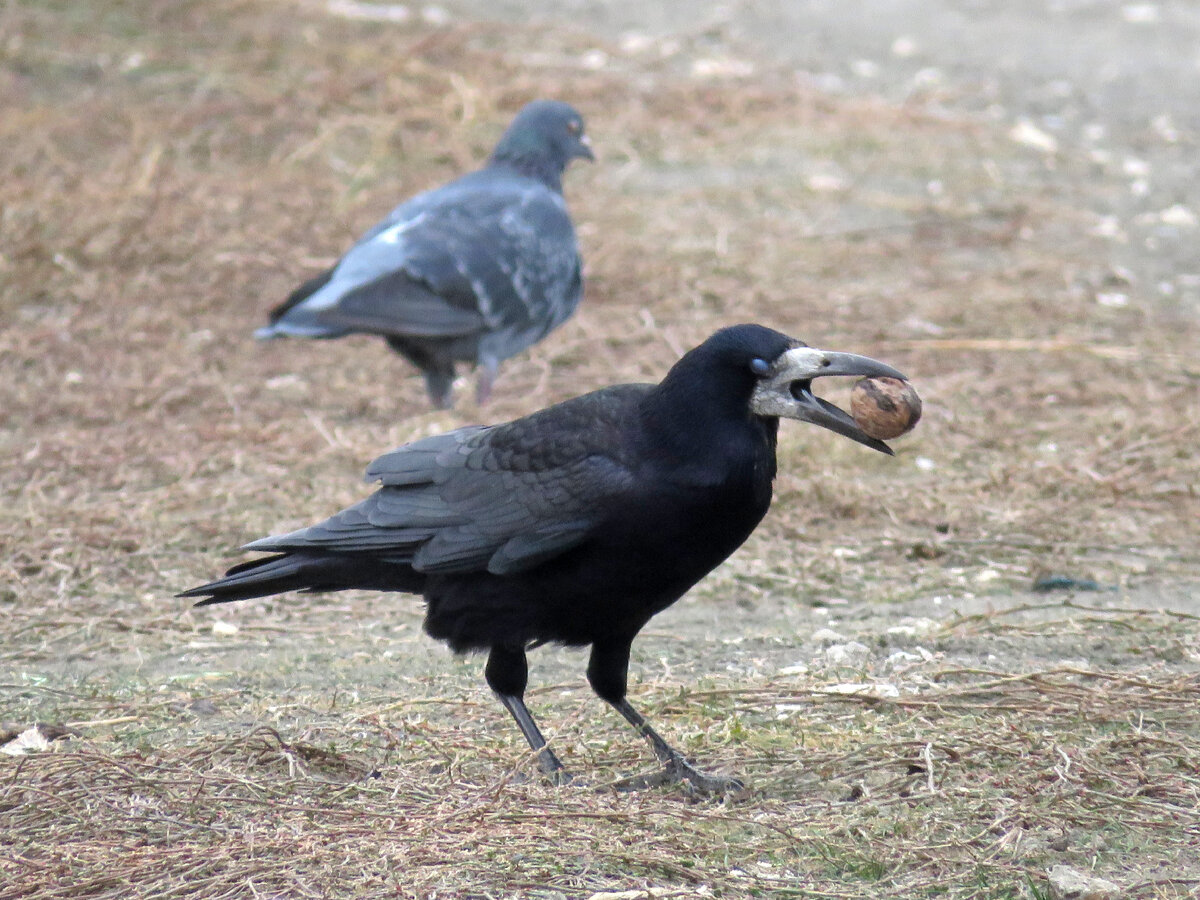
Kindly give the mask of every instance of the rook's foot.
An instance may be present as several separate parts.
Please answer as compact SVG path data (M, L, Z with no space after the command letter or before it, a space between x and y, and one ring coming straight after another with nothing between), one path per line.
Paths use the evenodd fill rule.
M560 768L544 773L548 781L555 787L563 787L576 782L575 779L568 771L563 768Z
M698 797L723 797L733 794L737 794L745 790L744 783L738 778L705 774L696 769L681 757L677 756L667 761L662 769L654 773L626 778L619 781L613 786L617 791L628 792L675 784L680 784L690 795Z

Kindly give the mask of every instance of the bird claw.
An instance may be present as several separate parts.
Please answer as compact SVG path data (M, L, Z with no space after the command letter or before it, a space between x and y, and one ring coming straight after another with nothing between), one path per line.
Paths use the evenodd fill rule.
M566 770L562 768L558 768L544 773L548 781L555 787L564 787L573 783L578 784L575 778Z
M696 769L681 757L674 757L666 762L663 768L652 773L624 778L612 785L613 789L622 792L630 792L677 784L683 787L691 797L713 797L724 798L738 795L746 789L744 784L739 778L705 774Z
M722 797L739 794L745 790L745 785L740 779L731 776L709 775L699 771L681 758L669 761L664 770L676 782L684 786L692 796Z

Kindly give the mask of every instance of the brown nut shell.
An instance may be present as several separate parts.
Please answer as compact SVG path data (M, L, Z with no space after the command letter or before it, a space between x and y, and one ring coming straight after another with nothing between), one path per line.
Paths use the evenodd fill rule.
M922 406L920 398L909 382L890 377L861 378L854 386L851 395L851 415L858 427L870 437L885 440L897 437L911 430L921 418Z

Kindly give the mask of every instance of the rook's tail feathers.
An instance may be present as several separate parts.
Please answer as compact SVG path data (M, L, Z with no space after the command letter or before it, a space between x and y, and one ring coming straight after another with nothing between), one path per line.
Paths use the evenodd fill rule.
M293 591L311 593L355 589L420 593L424 586L425 577L406 564L360 558L343 554L284 553L242 563L229 569L224 577L180 593L178 597L203 597L194 605L199 606L263 597Z

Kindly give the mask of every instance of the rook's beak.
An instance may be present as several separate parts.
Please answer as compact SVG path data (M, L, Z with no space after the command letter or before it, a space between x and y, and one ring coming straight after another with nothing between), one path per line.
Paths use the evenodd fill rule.
M751 409L758 415L790 418L815 424L889 455L894 453L887 444L864 433L849 414L812 393L812 379L825 376L891 377L906 380L902 374L890 366L865 356L798 346L785 352L776 359L771 369L757 385L751 400Z

